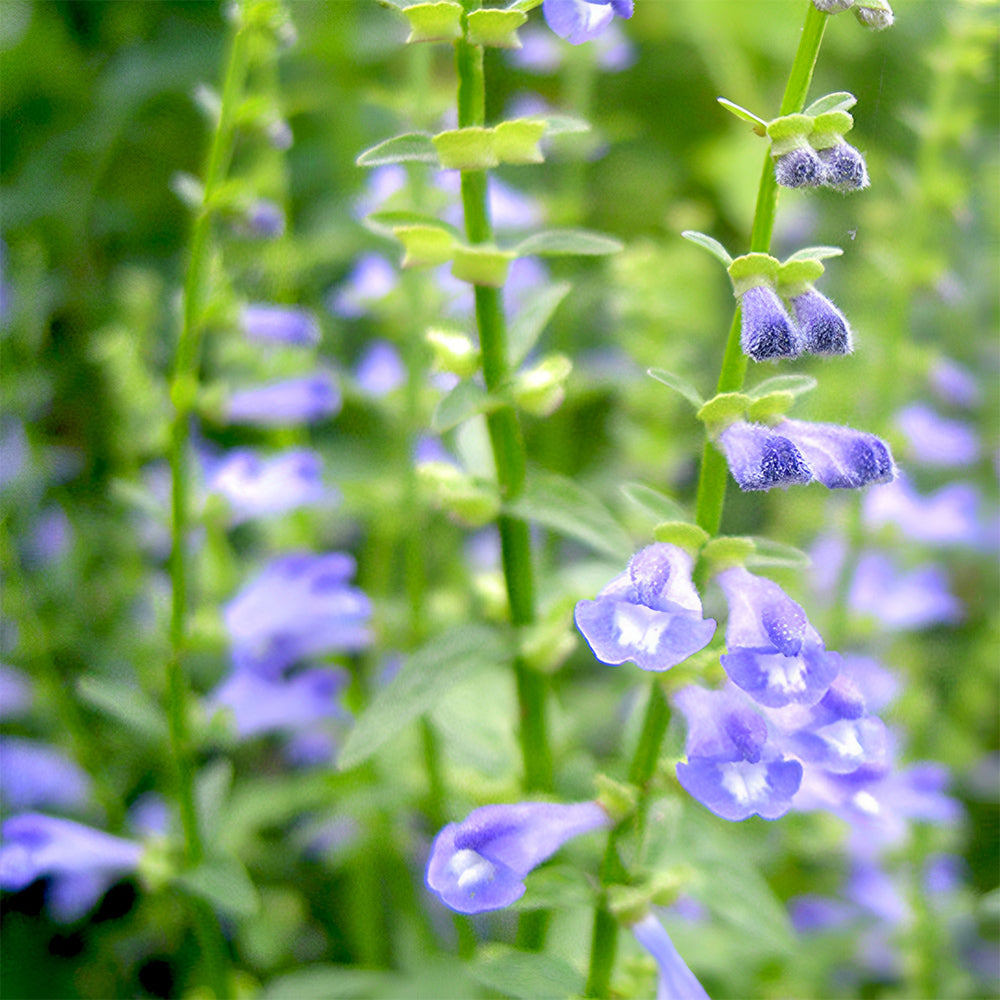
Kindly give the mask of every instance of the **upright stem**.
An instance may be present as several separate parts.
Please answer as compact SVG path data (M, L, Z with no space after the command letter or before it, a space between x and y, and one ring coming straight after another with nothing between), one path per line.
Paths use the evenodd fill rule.
M552 761L548 742L545 704L547 685L545 677L528 665L519 654L514 661L520 716L519 737L524 770L525 790L549 790L552 784ZM503 568L512 624L517 628L530 625L535 619L534 575L529 530L526 521L502 513L498 519ZM499 289L476 284L474 293L485 384L489 392L500 392L508 376L506 325ZM488 415L487 424L502 498L509 501L515 499L524 487L526 465L524 443L515 409L506 405ZM458 127L483 126L485 119L485 86L482 48L462 40L455 41L458 82ZM461 190L467 239L473 244L492 242L493 232L488 207L488 179L485 171L462 171Z
M660 684L653 682L641 736L628 779L640 787L637 827L641 837L647 794L646 785L654 772L669 719L669 709ZM789 114L800 111L804 106L828 16L810 4L778 114ZM696 521L711 535L716 535L721 526L728 472L724 456L709 442L705 444L696 497ZM608 997L616 947L617 923L607 907L605 893L596 909L586 996ZM765 158L759 185L751 237L751 251L769 251L776 213L778 190L769 151ZM740 346L740 311L738 306L729 330L717 387L718 392L733 392L742 389L747 369L747 360ZM628 828L619 826L610 834L601 874L602 887L628 878L617 851L617 844Z

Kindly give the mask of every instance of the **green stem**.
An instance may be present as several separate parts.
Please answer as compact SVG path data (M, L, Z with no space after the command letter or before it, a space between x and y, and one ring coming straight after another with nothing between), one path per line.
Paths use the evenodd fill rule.
M520 715L519 739L524 769L525 790L549 790L552 786L552 765L547 733L546 712L547 679L518 656L514 660ZM498 520L503 568L512 622L516 629L532 624L535 618L534 575L528 524L521 519L501 514ZM475 290L476 315L486 389L493 394L502 390L508 378L506 327L500 292L497 288L476 285ZM487 424L502 499L515 499L523 489L526 467L525 450L516 410L506 405L488 415ZM482 48L459 39L455 44L458 81L458 127L482 126L485 121L485 85ZM461 190L467 239L473 244L493 241L493 232L488 209L488 181L486 171L462 171ZM467 8L479 6L467 1Z
M174 412L171 426L170 447L172 522L172 548L170 558L172 597L170 634L171 652L167 667L169 733L184 840L184 860L189 869L202 862L205 852L197 815L194 787L194 757L188 724L190 693L185 669L188 617L188 581L189 481L188 458L190 416L196 400L203 330L203 317L210 260L210 244L214 197L226 173L232 150L235 115L242 92L247 67L248 45L247 31L237 22L230 28L221 108L206 164L202 206L194 221L184 288L183 321L176 352L171 391ZM211 987L219 998L231 994L225 943L216 916L203 902L193 901L193 917Z

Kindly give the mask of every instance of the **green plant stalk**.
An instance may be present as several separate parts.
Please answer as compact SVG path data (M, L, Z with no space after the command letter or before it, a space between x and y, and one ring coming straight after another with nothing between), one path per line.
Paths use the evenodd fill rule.
M196 400L207 280L210 263L210 244L214 197L226 174L232 150L235 116L247 72L248 38L246 29L236 20L231 25L226 54L224 83L218 122L211 143L205 173L202 205L194 220L184 287L184 304L170 393L174 409L170 437L172 549L169 562L172 594L170 634L171 652L167 665L167 684L169 733L184 840L184 862L189 869L197 866L205 855L195 804L193 755L188 724L190 693L185 669L188 617L188 545L190 476L188 467L189 421ZM211 988L218 997L229 996L231 991L225 942L213 911L201 900L192 900L193 918Z
M804 106L825 29L827 15L819 11L810 3L779 111L783 115L801 111ZM630 773L630 781L640 786L639 823L642 824L646 797L643 787L654 771L669 718L669 709L659 684L654 683L643 725L643 730ZM721 527L728 473L724 456L709 442L705 444L696 497L696 522L713 537ZM603 894L595 915L590 968L586 990L586 996L601 997L609 995L616 943L617 923L606 907L606 894ZM765 157L758 191L751 237L751 251L768 252L776 214L778 189L769 150ZM740 346L741 316L737 305L728 335L716 392L734 392L742 389L748 364ZM628 878L615 849L623 831L618 827L610 835L601 876L602 887Z
M550 790L552 785L552 765L547 732L546 710L547 680L517 655L514 660L520 715L519 738L524 770L525 790ZM524 520L503 514L498 517L502 562L512 625L517 629L532 624L535 618L534 573L528 526ZM477 321L486 389L492 393L501 391L508 377L506 327L499 289L478 285L474 289ZM487 423L502 500L514 500L523 490L526 465L524 445L516 412L511 406L504 406L488 415ZM458 83L458 124L461 128L485 124L485 86L482 48L461 39L455 42ZM492 242L493 236L487 200L487 175L485 171L462 171L461 190L467 238L471 244Z

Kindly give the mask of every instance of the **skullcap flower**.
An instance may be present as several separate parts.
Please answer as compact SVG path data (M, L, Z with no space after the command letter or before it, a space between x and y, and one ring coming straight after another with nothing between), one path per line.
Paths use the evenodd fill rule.
M633 12L633 0L543 0L543 14L548 25L556 34L573 44L580 44L591 40L605 30L615 17L630 18Z

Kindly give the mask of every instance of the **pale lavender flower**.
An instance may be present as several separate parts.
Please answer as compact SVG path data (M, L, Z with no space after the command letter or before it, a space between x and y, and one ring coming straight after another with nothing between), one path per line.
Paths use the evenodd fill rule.
M926 564L909 571L898 569L887 554L871 550L860 557L848 594L848 604L855 613L872 615L884 628L904 631L917 630L940 624L955 624L964 618L964 606L950 591L947 577L940 565Z
M257 303L244 306L240 316L241 326L245 335L252 340L310 346L316 345L320 339L320 330L314 316L302 309Z
M5 488L16 479L24 468L29 456L28 445L23 425L20 421L12 421L0 425L0 489Z
M514 231L535 228L545 220L542 207L537 199L523 193L491 175L488 180L488 202L491 222L497 231ZM445 213L444 220L457 227L462 225L463 217L460 203L455 199L460 199L460 174L455 171L444 171L435 180L435 185L453 197L454 203Z
M235 665L274 679L303 657L339 652L354 652L369 646L371 639L369 624L371 605L366 595L348 583L355 573L355 561L346 554L336 552L320 555L305 553L286 555L275 559L224 608L225 623L231 638Z
M742 491L767 490L777 486L784 488L794 484L804 484L812 481L812 470L801 453L792 442L763 425L739 421L730 425L719 435L718 445L725 456L732 475Z
M803 350L816 355L846 355L852 352L852 340L850 328L844 316L829 299L814 289L810 289L791 299L791 306L800 334L804 341Z
M27 561L40 565L50 564L66 554L72 539L72 529L69 519L61 506L53 505L41 511L36 522L32 526L30 535L27 541L25 556Z
M0 663L0 720L7 720L25 714L31 704L33 697L33 686L27 675L21 671L6 664Z
M61 811L70 811L82 808L90 801L92 783L87 773L61 751L47 744L14 736L0 737L0 795L7 807L15 811L49 808Z
M709 1000L707 993L681 957L666 931L654 915L651 913L630 927L637 941L656 961L658 968L658 982L656 1000Z
M407 373L397 349L388 341L378 339L368 342L355 370L355 379L361 389L370 396L377 398L384 397L398 388L406 381Z
M280 236L284 233L286 224L285 215L280 206L271 200L261 199L254 202L248 209L245 219L249 234L262 238L275 238Z
M381 254L367 253L360 256L345 281L328 295L327 306L333 314L346 319L356 319L368 314L374 304L380 301L397 286L399 278L397 269Z
M247 671L235 671L206 698L208 710L226 710L231 712L237 736L243 739L278 730L296 730L323 719L346 718L347 714L339 702L349 679L341 670L316 668L304 671L287 678L269 679Z
M521 897L526 890L524 880L528 873L571 839L586 832L611 826L608 816L599 804L593 801L568 805L543 802L528 802L510 805L489 805L474 810L463 822L447 824L435 838L427 868L426 883L451 909L464 913L479 913L506 907Z
M526 29L519 33L522 48L508 51L507 57L511 64L522 70L538 74L552 74L564 63L563 51L550 32ZM636 56L634 48L619 27L616 21L612 21L603 32L592 42L597 65L605 72L621 72L634 64Z
M981 448L979 436L971 426L960 421L944 418L939 415L927 404L916 402L899 411L896 416L896 423L907 440L909 454L919 462L933 466L950 467L970 465L979 458Z
M265 129L265 134L272 147L281 151L285 151L292 147L294 139L293 131L287 120L276 117L269 122Z
M67 922L77 919L87 912L114 881L137 868L143 850L141 845L66 819L34 813L22 813L3 822L0 849L0 888L18 892L40 877L49 876L54 879L49 891L49 904L56 919Z
M225 416L228 422L266 427L283 427L303 423L312 423L335 415L341 407L341 397L333 376L325 373L311 375L236 391L230 394L225 405Z
M595 38L609 26L615 16L626 18L631 18L633 11L633 0L543 0L543 13L548 26L558 35L573 44L581 44Z
M807 462L815 479L829 488L845 488L854 489L874 484L891 482L895 475L895 467L889 447L877 436L842 426L785 419L774 428L774 432L792 442Z
M663 671L681 662L710 643L716 627L715 620L703 618L701 602L691 578L693 559L682 548L664 543L657 543L643 549L631 559L626 571L613 580L592 600L582 600L576 604L575 620L599 661L616 665L631 660L643 670Z
M961 482L949 483L933 494L921 496L905 476L899 476L892 483L881 485L867 492L863 501L863 515L866 526L872 529L893 526L906 538L933 546L963 545L976 547L983 539L984 534L980 512L980 494L971 483Z
M729 568L718 574L717 579L727 598L729 610L726 638L728 652L721 657L722 664L731 680L759 703L773 708L790 704L813 705L822 698L839 671L840 659L838 654L826 651L821 638L809 622L801 606L789 598L779 586L769 579L756 576L739 566Z
M249 449L236 449L224 457L208 474L207 491L223 496L232 511L232 523L236 524L251 518L284 513L302 506L336 498L336 494L323 486L321 460L315 452L302 450L292 451L269 458L263 458Z
M936 360L930 369L929 376L931 388L942 401L959 408L970 409L976 406L980 399L980 390L975 378L968 370L951 359L942 357Z
M798 934L805 935L844 928L857 918L857 910L855 906L838 899L812 894L804 894L791 898L788 902L789 916L793 927Z
M757 285L749 288L740 295L741 315L741 347L746 354L756 361L773 360L796 357L802 352L804 345L803 337L789 316L775 290L768 285Z

